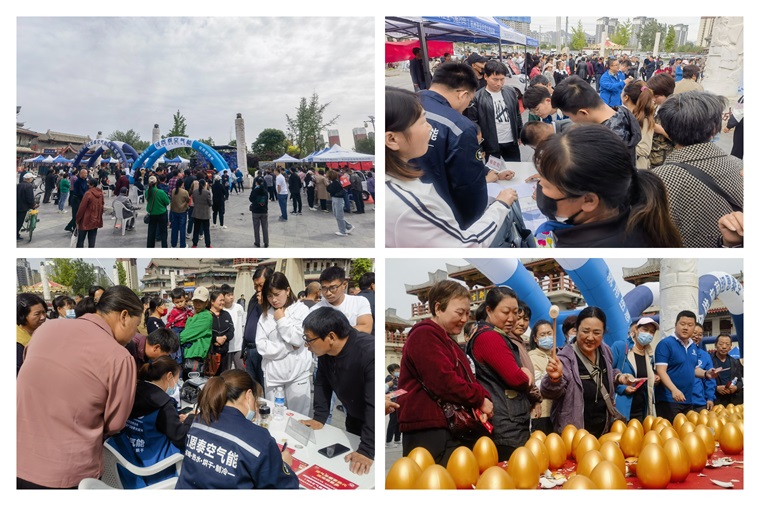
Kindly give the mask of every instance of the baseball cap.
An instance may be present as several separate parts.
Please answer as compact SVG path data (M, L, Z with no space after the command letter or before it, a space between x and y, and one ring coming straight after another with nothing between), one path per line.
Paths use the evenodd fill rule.
M489 61L489 59L477 53L471 53L465 61L465 63L471 66L475 63L484 63Z
M150 176L148 182L149 180L149 184L153 184L157 183L157 179L156 176Z
M652 318L648 317L642 317L637 323L637 327L639 327L646 324L653 324L657 330L659 330L659 326Z
M206 287L200 286L195 289L192 296L192 300L198 300L203 302L207 302L210 297L208 289Z
M34 175L32 173L28 172L23 176L23 178L24 180L29 179L34 179Z

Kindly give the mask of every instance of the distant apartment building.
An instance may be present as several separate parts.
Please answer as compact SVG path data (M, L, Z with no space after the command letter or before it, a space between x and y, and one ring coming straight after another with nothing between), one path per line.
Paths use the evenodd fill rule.
M643 16L632 18L632 31L631 38L629 44L633 48L640 49L640 38L642 30L645 25L651 21L656 22L656 19Z
M329 146L338 145L340 145L340 139L339 130L335 129L329 129L328 131L327 129L328 138L328 142Z
M674 29L676 38L675 47L677 47L685 45L687 41L688 29L689 29L688 25L684 24L675 24Z
M122 266L126 274L126 279L124 285L133 290L138 290L140 282L137 270L137 260L133 258L117 258L114 267L113 279L117 283L119 282L118 265Z
M354 144L356 144L356 142L360 140L367 139L367 133L366 128L362 127L352 128L353 140L354 138Z
M698 31L696 45L707 48L710 44L712 37L712 33L715 22L718 17L701 17Z
M597 19L595 37L595 43L601 43L605 41L601 39L605 33L607 38L611 37L616 31L619 22L617 18L602 17Z
M497 17L496 19L500 21L509 27L522 34L529 35L531 21L531 17Z

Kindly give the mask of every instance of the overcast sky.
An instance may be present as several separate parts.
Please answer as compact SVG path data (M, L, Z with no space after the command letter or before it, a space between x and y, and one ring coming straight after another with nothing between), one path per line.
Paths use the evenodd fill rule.
M387 258L386 263L387 282L386 293L387 307L396 308L398 317L407 318L411 317L411 304L418 302L417 298L406 293L404 284L414 285L421 284L428 280L428 272L434 272L438 269L447 270L445 265L466 265L470 263L462 259L395 259ZM699 275L715 271L737 274L743 270L743 262L739 259L698 259L698 271ZM621 293L626 294L635 287L622 279L622 267L638 267L644 264L647 259L607 259L607 263L613 276L616 280Z
M193 139L212 137L216 144L225 144L235 138L234 121L237 113L242 113L246 127L246 143L249 147L264 128L286 129L286 113L293 117L300 98L318 93L321 103L330 103L324 118L341 115L337 122L343 147L353 149L352 127L363 127L366 119L375 113L374 72L374 18L251 18L99 17L43 18L19 17L17 21L17 105L23 106L17 119L36 132L54 131L95 137L100 130L105 137L116 130L135 130L144 141L151 141L153 124L158 123L164 136L173 127L173 116L178 109L187 120L187 135Z
M568 16L568 32L572 34L572 30L577 27L579 19L581 21L585 33L590 34L596 34L596 21L602 17L617 18L620 23L625 23L628 19L632 20L641 14L633 16L625 16L604 12L597 16ZM687 37L687 41L696 42L700 19L700 16L692 17L660 17L655 13L646 15L656 19L660 23L669 25L686 24L690 27ZM531 30L538 31L545 32L556 31L556 17L531 17ZM565 31L565 16L561 16L561 28ZM666 34L662 34L663 41Z

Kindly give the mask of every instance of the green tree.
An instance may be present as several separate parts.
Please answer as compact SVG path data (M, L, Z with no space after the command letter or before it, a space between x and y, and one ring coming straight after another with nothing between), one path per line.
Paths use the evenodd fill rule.
M570 48L573 50L579 50L583 49L586 45L586 35L583 29L583 25L579 19L577 27L572 28L572 37L570 43Z
M69 287L74 294L79 293L86 294L92 285L96 284L96 275L94 267L81 259L59 259L53 259L53 267L50 275L50 279L55 282Z
M298 156L300 152L300 148L297 146L292 145L288 145L288 147L286 153L291 156L296 157Z
M283 155L288 150L288 144L286 134L278 129L272 128L266 128L259 134L257 138L252 144L252 152L262 160L273 160Z
M373 137L368 137L366 138L357 140L355 144L355 150L360 153L375 155L375 141Z
M173 128L164 136L161 138L176 137L188 137L186 132L187 126L186 118L182 115L179 109L173 116ZM192 153L192 148L181 148L172 151L171 157L181 156L188 159Z
M112 132L109 137L109 140L123 142L129 145L139 152L143 151L151 144L147 141L142 141L139 134L132 129L125 132L119 130Z
M298 158L324 147L324 143L322 131L328 127L333 125L339 117L339 115L334 117L326 122L324 118L324 112L331 103L320 104L318 95L315 91L310 99L302 97L296 111L296 115L293 117L286 115L288 128L287 129L291 144L296 145L300 148Z
M117 266L118 283L121 285L126 285L127 278L127 274L125 269L122 263L118 261Z
M665 52L673 52L675 49L676 41L676 37L674 25L670 25L667 30L667 34L664 41L663 46Z
M614 43L620 45L624 47L627 47L633 33L633 26L629 18L625 23L618 25L614 34L609 39Z
M371 259L365 258L357 258L352 261L349 276L351 280L358 282L362 275L368 272L373 272L373 263Z
M643 26L639 35L639 42L640 50L645 51L653 51L656 34L658 33L664 34L668 27L664 24L658 24L655 20L650 20Z

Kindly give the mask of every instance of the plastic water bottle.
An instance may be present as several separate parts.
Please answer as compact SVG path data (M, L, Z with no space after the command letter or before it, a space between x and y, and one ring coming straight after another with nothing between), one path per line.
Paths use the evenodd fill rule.
M276 389L275 397L274 418L276 420L283 420L285 413L285 402L284 391L282 387L278 386Z

